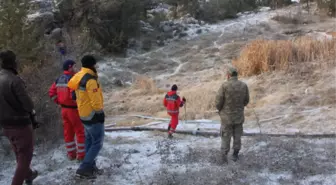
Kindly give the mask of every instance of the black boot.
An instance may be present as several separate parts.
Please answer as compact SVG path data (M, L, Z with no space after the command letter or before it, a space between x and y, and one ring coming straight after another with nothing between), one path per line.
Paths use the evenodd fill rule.
M32 175L30 179L26 179L25 181L26 185L32 185L33 184L33 180L38 176L38 173L35 169L33 172L32 170Z
M224 165L228 164L227 152L226 154L226 152L224 153L220 153L219 163L220 165Z
M239 155L239 150L234 150L233 155L233 159L232 160L236 162L239 158L238 153Z
M222 158L222 164L227 164L228 162L227 155L223 155Z
M81 179L96 179L96 174L95 174L93 169L78 169L76 172L76 177L80 178Z

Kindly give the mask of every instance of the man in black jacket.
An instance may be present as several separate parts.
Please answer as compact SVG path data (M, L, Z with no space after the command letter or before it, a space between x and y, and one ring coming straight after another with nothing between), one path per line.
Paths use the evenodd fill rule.
M33 128L37 128L38 124L35 119L35 113L33 103L27 92L23 80L18 76L16 59L16 55L11 51L4 51L0 53L1 70L0 68L0 125L2 126L4 135L8 138L16 155L17 167L11 185L22 185L25 180L28 185L37 177L37 171L31 170L30 166L33 154Z

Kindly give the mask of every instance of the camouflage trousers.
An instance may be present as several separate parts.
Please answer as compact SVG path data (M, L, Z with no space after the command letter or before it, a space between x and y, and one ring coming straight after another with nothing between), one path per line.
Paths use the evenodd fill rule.
M239 151L241 148L241 137L243 133L243 125L241 124L222 124L220 129L221 143L221 152L226 155L229 153L230 149L231 136L232 138L233 136L233 149Z

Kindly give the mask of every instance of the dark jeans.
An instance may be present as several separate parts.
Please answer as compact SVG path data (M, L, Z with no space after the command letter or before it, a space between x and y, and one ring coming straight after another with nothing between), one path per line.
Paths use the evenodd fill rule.
M82 169L86 169L90 170L94 168L96 164L95 165L95 160L99 153L103 145L104 137L104 124L98 123L96 124L84 124L85 134L85 157L81 164L79 168Z
M22 185L25 179L31 179L32 173L30 166L33 154L33 144L34 146L33 137L33 130L31 124L26 126L14 128L9 128L3 129L4 134L9 140L11 144L16 157L17 164L14 176L11 185Z

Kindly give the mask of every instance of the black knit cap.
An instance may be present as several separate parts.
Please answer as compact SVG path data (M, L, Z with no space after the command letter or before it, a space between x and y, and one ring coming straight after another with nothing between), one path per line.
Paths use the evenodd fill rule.
M15 69L17 68L16 57L15 53L13 51L7 50L6 51L2 51L0 54L1 66L1 68L6 69Z
M63 70L67 71L68 69L69 71L69 68L74 66L76 63L72 60L66 60L63 64Z
M81 59L82 67L84 67L89 68L94 66L97 62L95 58L91 55L87 55L85 56Z
M171 88L172 91L177 91L178 89L177 85L175 83Z

